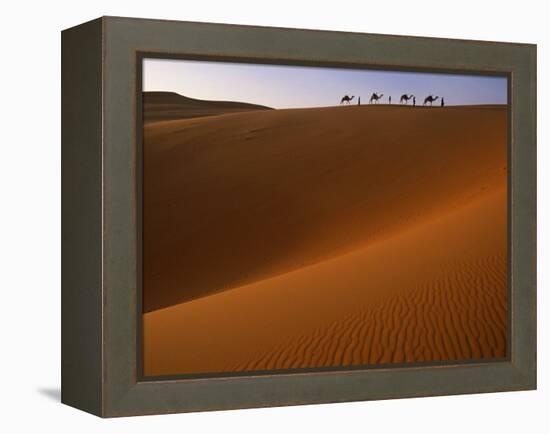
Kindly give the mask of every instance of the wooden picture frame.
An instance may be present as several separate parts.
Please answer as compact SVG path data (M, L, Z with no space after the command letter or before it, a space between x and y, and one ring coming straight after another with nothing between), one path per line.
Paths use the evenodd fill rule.
M536 45L334 32L108 17L102 18L62 31L62 402L102 417L107 417L410 397L536 389ZM140 340L141 302L141 98L141 59L153 56L159 57L357 68L396 68L413 71L466 72L507 75L509 79L509 173L508 178L509 272L509 311L508 358L480 363L437 363L390 365L349 369L297 371L150 379L141 377Z

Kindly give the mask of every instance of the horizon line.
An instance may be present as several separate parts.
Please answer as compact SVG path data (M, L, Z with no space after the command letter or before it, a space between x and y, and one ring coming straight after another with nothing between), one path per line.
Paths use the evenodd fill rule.
M416 105L410 104L403 104L399 102L393 103L386 102L384 103L376 103L372 104L368 102L361 104L356 103L346 104L339 103L332 105L321 105L297 107L287 107L277 108L264 104L239 100L207 99L194 98L175 91L167 90L142 90L142 94L149 93L170 93L189 99L202 102L223 103L238 103L247 104L265 107L269 109L276 110L303 109L312 108L320 108L337 107L341 106L345 107L352 106L387 106L420 107L432 107L421 103ZM508 106L510 102L502 103L490 103L456 104L446 102L444 107L465 107L488 106ZM437 107L441 107L440 103L436 103L433 107Z

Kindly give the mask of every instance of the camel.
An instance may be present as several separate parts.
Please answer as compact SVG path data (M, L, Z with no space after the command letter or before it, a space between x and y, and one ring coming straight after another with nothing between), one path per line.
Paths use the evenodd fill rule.
M431 107L432 106L434 101L435 101L440 97L438 96L432 97L434 96L430 95L429 96L425 98L423 105L427 105L425 104L429 103Z
M369 104L376 103L378 103L378 99L379 101L383 96L383 94L378 95L377 93L373 93L371 96L370 101L369 99Z
M343 104L344 102L348 104L354 99L354 98L353 94L351 97L347 95L343 96L345 97L342 97L340 104Z
M403 103L408 104L408 101L414 98L414 96L412 93L411 95L403 94L400 98L400 103L403 104Z

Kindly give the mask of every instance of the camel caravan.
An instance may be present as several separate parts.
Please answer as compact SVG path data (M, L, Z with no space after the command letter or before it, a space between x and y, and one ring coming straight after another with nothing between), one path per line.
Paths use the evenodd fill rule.
M440 99L440 106L443 107L445 106L445 101L443 97L440 98L439 96L428 95L423 102L423 106L433 106L433 103L439 99ZM400 98L399 103L402 105L409 105L409 101L413 100L411 104L414 108L416 105L416 96L413 94L403 94ZM369 104L378 104L384 95L383 93L373 92L369 100ZM345 104L350 105L352 100L355 98L355 95L350 96L346 94L341 98L340 105ZM388 104L392 104L392 99L391 94L388 98ZM359 95L357 105L361 105L361 99Z

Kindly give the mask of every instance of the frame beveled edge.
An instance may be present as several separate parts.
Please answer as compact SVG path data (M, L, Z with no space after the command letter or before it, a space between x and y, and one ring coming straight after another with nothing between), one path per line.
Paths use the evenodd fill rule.
M103 273L102 417L336 402L534 389L536 385L536 49L534 45L395 36L168 21L103 17L103 90ZM311 372L270 375L138 382L136 361L137 252L136 229L137 222L135 85L137 52L218 56L237 58L376 65L446 70L467 70L510 73L511 79L511 150L510 155L511 223L511 285L510 362L503 362L427 367L408 367L345 371Z

